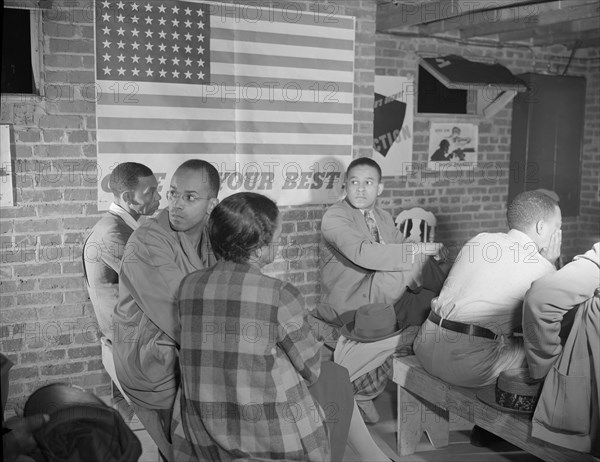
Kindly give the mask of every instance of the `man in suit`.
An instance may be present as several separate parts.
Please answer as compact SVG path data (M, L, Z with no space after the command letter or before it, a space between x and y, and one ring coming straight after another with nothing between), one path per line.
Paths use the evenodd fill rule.
M395 226L391 215L378 207L376 203L383 190L381 179L382 173L378 164L370 158L358 158L350 163L346 173L346 197L329 208L324 214L321 229L330 254L321 263L321 281L324 288L324 297L314 313L316 318L338 327L351 320L352 313L362 306L373 303L396 304L409 286L415 288L421 285L421 272L427 261L427 254L436 255L442 245L430 243L405 243L403 235ZM391 373L391 355L382 365L367 371L353 381L356 401L366 421L375 422L379 418L371 400L383 391ZM422 323L422 310L413 311L404 309L399 304L395 307L399 324L403 326ZM403 344L410 345L417 331L403 337ZM337 344L338 349L345 340L341 337Z
M132 407L165 458L170 461L174 458L169 440L171 413L179 382L178 350L180 338L180 325L176 298L180 283L188 273L211 266L216 260L210 249L206 228L209 215L218 202L217 196L220 186L220 177L215 167L203 160L191 159L178 166L166 195L170 205L155 217L148 220L131 235L119 276L119 300L114 313L114 321L121 335L114 340L114 358L117 375L122 386L132 402Z
M83 266L89 294L101 333L102 357L103 364L115 384L120 388L116 375L112 355L112 347L114 330L113 313L118 300L119 270L128 239L138 226L138 219L143 215L151 215L158 209L160 196L157 190L158 183L151 169L144 165L132 162L118 164L110 175L109 186L113 194L113 200L108 211L92 229L84 244L83 251Z
M442 245L430 243L405 243L402 233L396 228L392 216L377 206L377 199L383 191L382 173L378 164L370 158L356 158L349 166L346 173L346 197L329 208L323 216L321 230L328 249L331 253L321 263L321 279L325 293L322 303L317 307L317 317L341 327L345 321L339 317L344 313L357 310L361 306L371 303L396 303L404 293L407 286L416 287L420 285L420 276L427 254L436 255Z

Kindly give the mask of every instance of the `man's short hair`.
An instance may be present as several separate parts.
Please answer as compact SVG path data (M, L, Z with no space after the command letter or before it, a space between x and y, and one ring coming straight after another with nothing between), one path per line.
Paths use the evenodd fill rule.
M109 178L109 188L115 196L120 196L123 192L135 189L139 183L139 179L153 175L152 169L142 164L134 162L125 162L117 165L113 170Z
M382 175L382 171L380 167L377 162L370 158L366 157L360 157L353 160L349 165L346 171L346 179L348 179L350 171L355 167L360 166L368 166L376 169L379 178L377 179L381 180Z
M260 194L248 192L234 194L226 198L217 205L211 213L208 225L209 239L213 250L218 259L240 263L247 262L253 257L253 253L264 246L270 244L276 229L279 212L277 205L270 199Z
M556 203L558 203L560 199L557 193L551 190L550 190L543 188L539 188L535 190L535 191L546 194L548 196L553 199Z
M181 170L190 170L195 172L199 172L203 174L203 181L208 181L208 182L212 196L217 198L220 187L220 177L218 171L211 163L198 159L190 159L181 164L177 169L175 173Z
M461 129L460 128L455 126L455 127L452 128L452 133L456 132L461 133Z
M520 231L525 231L540 220L546 219L554 214L558 205L553 199L543 192L535 191L526 191L517 195L510 203L507 208L507 218L509 229L516 229Z

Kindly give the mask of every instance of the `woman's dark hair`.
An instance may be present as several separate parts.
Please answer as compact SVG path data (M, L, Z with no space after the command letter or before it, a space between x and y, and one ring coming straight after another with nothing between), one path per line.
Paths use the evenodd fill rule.
M209 238L214 252L218 259L240 263L249 261L254 251L270 243L276 230L279 213L278 207L271 199L256 193L244 192L234 194L226 198L217 205L211 213L208 225Z

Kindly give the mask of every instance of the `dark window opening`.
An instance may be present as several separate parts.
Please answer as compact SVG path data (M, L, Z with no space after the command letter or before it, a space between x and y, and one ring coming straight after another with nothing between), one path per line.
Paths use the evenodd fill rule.
M1 93L19 93L32 94L37 93L36 88L31 60L32 59L31 36L30 28L31 26L30 11L26 9L21 9L3 8L3 14L1 84Z
M424 113L455 114L467 114L467 104L468 90L449 89L424 68L419 65L418 80L418 104L417 113Z

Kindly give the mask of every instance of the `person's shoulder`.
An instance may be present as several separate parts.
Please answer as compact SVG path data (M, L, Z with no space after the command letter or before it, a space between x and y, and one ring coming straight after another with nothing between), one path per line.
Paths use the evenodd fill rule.
M92 228L89 235L89 240L92 241L102 239L118 237L120 236L127 240L131 234L132 230L121 218L111 213L106 213L101 218Z
M145 220L133 233L130 238L130 242L138 242L143 243L158 240L172 239L171 234L177 233L170 228L168 217L168 210L164 209L156 216Z
M345 201L347 200L342 199L331 205L325 212L323 216L323 220L329 220L344 217L349 217L354 209Z
M390 220L393 221L393 218L391 214L385 210L379 207L380 206L375 206L374 211L375 209L375 214L380 216L386 219L386 220Z

